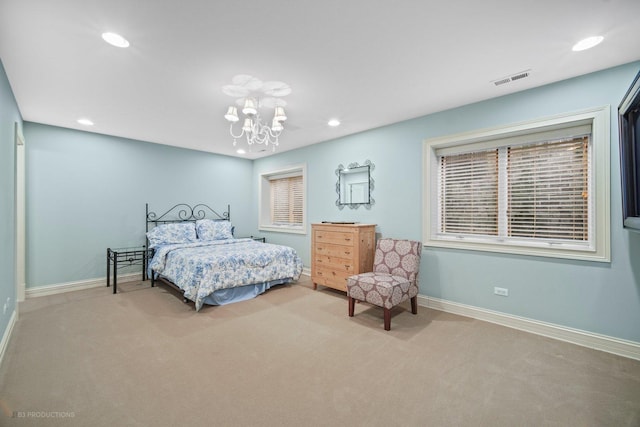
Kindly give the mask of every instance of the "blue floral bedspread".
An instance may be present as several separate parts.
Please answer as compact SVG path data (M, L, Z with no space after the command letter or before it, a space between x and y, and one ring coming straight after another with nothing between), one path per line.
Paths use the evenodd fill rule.
M200 310L206 297L216 290L266 282L279 279L299 280L303 267L302 262L294 249L290 247L258 242L251 239L230 239L224 240L162 245L157 248L149 266L150 274L160 275L168 279L184 291L184 297L194 301L196 310Z

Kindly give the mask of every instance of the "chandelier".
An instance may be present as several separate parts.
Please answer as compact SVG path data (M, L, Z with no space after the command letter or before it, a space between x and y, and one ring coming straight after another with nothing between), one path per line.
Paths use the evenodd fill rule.
M244 138L249 146L256 144L272 145L273 152L279 144L279 137L284 129L283 123L287 118L284 108L287 102L280 98L291 93L291 89L286 83L275 81L263 82L257 78L247 75L237 75L232 80L233 84L223 86L222 90L225 94L236 98L236 106L229 106L227 112L224 116L226 120L230 122L230 134L234 140L233 145L237 147L237 140ZM260 111L267 109L274 111L271 121L264 122ZM236 122L242 122L242 127L238 130L233 130ZM242 121L238 113L239 106L244 117Z

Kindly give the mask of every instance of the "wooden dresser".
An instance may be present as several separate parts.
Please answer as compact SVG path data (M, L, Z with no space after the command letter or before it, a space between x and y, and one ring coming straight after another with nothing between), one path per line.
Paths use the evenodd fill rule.
M319 224L312 224L312 252L311 277L316 290L318 284L340 290L346 291L346 278L355 274L372 271L375 246L375 224L336 224L323 223Z

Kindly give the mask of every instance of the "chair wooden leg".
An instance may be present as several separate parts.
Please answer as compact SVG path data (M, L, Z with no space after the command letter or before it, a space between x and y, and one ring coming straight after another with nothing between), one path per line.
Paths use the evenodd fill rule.
M349 317L353 317L354 315L354 313L355 299L351 297L348 297L348 313Z
M417 296L415 296L411 298L411 306L412 314L417 314Z
M384 329L389 332L390 328L391 314L391 310L387 308L383 308L384 312Z

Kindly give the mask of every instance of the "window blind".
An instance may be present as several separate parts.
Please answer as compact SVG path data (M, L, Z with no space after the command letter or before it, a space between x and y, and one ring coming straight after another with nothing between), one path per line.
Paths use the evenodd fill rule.
M570 136L561 139L523 144L521 140L515 145L490 148L483 147L481 151L438 155L439 169L438 195L439 201L438 233L458 236L496 236L502 239L524 238L562 240L576 242L589 242L589 188L590 164L589 135Z
M440 200L440 231L444 233L494 235L498 235L498 149L479 152L445 156L440 157L440 180L439 184Z
M279 178L270 181L271 197L271 220L273 224L302 224L303 220L303 176L291 176L293 177Z
M561 141L532 144L508 148L507 174L508 186L508 235L531 238L545 238L587 241L588 235L589 158L587 135Z

